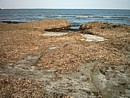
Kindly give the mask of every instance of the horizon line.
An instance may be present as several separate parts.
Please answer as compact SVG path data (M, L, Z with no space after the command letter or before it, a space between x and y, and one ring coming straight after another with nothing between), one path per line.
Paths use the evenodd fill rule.
M72 10L77 9L92 9L97 10L95 9L99 10L98 9L104 10L102 9L106 9L110 10L108 9L113 10L130 10L130 8L0 8L1 9L20 9L18 10L23 9L74 9Z

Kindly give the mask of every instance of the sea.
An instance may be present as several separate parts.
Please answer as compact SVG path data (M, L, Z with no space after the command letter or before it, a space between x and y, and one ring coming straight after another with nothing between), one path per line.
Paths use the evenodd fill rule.
M85 23L91 22L94 21L99 21L111 23L117 24L130 25L130 10L116 9L1 9L0 12L0 22L4 21L21 22L28 22L35 21L43 19L64 19L68 20L71 24L73 28L79 28L79 26Z

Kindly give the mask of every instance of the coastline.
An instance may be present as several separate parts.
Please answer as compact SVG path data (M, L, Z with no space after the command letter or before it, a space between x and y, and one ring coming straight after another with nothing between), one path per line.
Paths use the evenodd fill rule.
M129 84L130 79L129 75L130 55L130 26L111 24L112 23L95 22L91 22L81 25L79 29L70 29L71 24L67 20L59 19L54 20L52 19L46 19L37 21L25 23L0 23L0 48L1 46L0 55L0 87L3 89L0 89L0 96L3 97L9 94L5 93L11 89L10 96L14 97L15 96L27 97L31 96L35 98L39 97L52 96L61 96L69 98L73 98L78 97L86 98L86 96L91 97L95 97L101 98L101 96L104 98L118 98L122 96L128 97L130 94ZM24 88L20 82L27 84ZM44 35L49 33L53 36L46 36ZM30 91L32 94L31 95L25 91ZM22 89L18 91L19 87L22 87ZM57 37L57 33L61 35ZM97 38L101 39L105 40L97 40ZM7 81L7 84L3 83ZM21 92L23 88L24 92ZM19 93L15 93L16 90ZM36 87L38 89L33 89ZM67 30L64 28L68 28ZM119 93L124 92L126 93ZM17 83L17 85L14 84Z
M121 10L103 9L35 9L20 9L22 10L16 9L11 9L9 10L1 10L0 15L0 21L5 21L22 22L26 22L37 21L41 19L65 19L69 21L73 27L78 29L79 26L86 23L94 21L99 21L111 23L125 25L130 25L130 21L129 23L130 17L130 11L128 10Z

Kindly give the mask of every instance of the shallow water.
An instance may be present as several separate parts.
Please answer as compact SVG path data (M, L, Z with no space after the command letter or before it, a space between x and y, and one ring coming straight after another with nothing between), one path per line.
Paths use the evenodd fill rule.
M100 21L113 23L120 24L130 25L130 10L120 10L104 9L2 9L4 10L0 10L0 21L7 21L24 22L28 22L42 19L51 18L57 19L61 18L66 19L70 22L73 27L73 28L77 28L82 24L86 23L87 22L96 21Z

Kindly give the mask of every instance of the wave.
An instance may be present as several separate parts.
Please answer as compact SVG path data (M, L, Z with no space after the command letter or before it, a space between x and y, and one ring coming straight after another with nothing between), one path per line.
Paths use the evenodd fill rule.
M97 18L101 19L99 18L106 19L122 19L120 20L125 19L123 20L128 19L130 19L130 16L106 16L108 15L104 16L106 15L102 16L91 15L87 14L89 15L51 15L47 16L49 15L43 17L46 18L62 18L69 19L67 18L72 18L76 19L74 18L79 19L86 19L90 18L89 19L93 18Z
M95 15L89 16L90 15L86 16L82 15L84 16L74 16L77 18L130 18L130 16L93 16Z
M45 15L45 17L75 17L77 15Z

